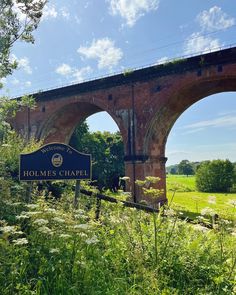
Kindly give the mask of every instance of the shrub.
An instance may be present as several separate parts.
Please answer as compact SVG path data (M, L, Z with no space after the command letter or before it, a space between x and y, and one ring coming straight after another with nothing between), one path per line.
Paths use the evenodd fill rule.
M232 163L228 160L215 160L211 161L206 161L201 163L197 171L196 176L196 186L199 191L206 192L228 192L232 186L234 181L234 167Z

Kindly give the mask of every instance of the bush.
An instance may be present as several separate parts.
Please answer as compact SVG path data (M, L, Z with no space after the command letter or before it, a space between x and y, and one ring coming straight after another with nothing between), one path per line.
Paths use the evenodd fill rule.
M201 163L197 171L196 176L196 186L198 190L198 191L207 192L228 192L232 186L234 181L234 167L232 163L228 160L214 160L212 161L206 161Z

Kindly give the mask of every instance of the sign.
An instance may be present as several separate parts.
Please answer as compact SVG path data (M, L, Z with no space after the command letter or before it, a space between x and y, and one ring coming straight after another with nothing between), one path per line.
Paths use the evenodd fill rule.
M25 154L20 154L20 174L19 176L20 180L28 181L41 180L52 180L87 179L91 179L91 155L81 153L77 151L68 145L59 143L54 143L52 144L48 144L35 151L31 153Z

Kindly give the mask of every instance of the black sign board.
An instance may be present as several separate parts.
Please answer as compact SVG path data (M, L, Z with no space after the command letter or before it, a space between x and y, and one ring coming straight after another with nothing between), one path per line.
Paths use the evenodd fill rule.
M33 152L28 154L20 154L20 180L28 181L41 180L54 180L85 179L91 179L91 155L84 154L77 151L71 147L65 144L58 143L48 144Z

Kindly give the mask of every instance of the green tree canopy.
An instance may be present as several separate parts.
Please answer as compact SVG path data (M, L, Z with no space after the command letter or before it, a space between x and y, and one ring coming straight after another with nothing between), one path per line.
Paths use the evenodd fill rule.
M196 175L196 185L198 190L204 192L228 192L231 187L232 187L234 180L234 165L228 160L215 160L211 161L206 161L201 163L197 170Z
M99 189L106 188L115 189L114 186L115 183L119 177L124 175L124 150L122 138L119 132L114 133L106 132L89 132L88 124L84 122L75 129L70 141L70 145L77 149L78 151L90 154L92 155L93 170L93 180L97 180L97 185Z
M183 160L179 163L178 168L178 172L179 174L188 175L186 176L192 175L194 174L194 170L192 164L187 160Z

